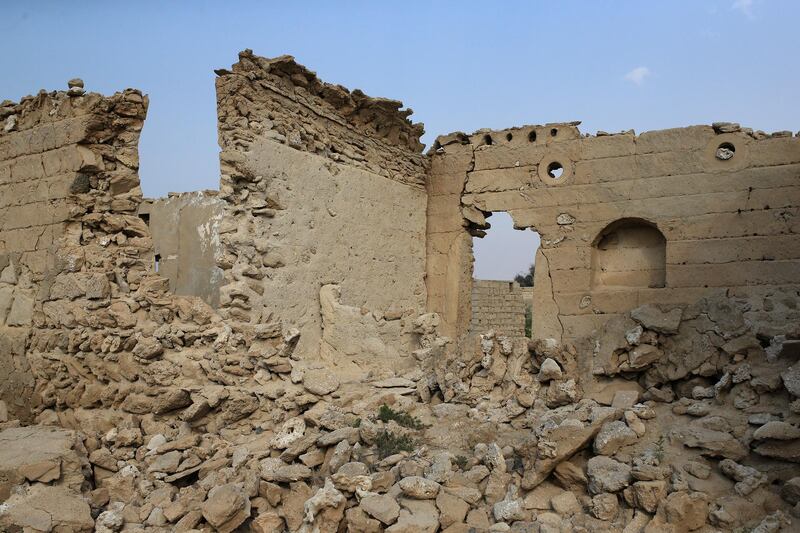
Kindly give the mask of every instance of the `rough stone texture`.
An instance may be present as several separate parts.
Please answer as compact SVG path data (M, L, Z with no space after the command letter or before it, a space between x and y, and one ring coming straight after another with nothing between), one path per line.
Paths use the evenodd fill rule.
M647 302L670 306L691 303L705 295L731 289L752 304L750 315L763 318L768 312L781 324L791 324L793 308L774 308L764 300L779 298L785 287L795 292L800 281L796 224L800 138L763 135L741 128L726 133L707 125L634 134L582 136L574 122L441 136L431 152L431 174L428 186L428 308L441 314L445 334L456 336L467 332L470 324L471 235L484 231L476 216L464 217L464 207L480 212L507 211L518 228L534 228L543 238L537 255L534 291L534 337L567 341L580 339L610 319ZM736 146L734 157L723 161L716 158L716 148L725 142ZM553 161L563 166L563 174L556 180L547 173ZM776 322L761 327L771 335L780 332Z
M474 280L472 286L472 294L471 301L472 317L469 332L476 333L492 330L511 336L525 336L525 306L522 289L516 282L485 280Z
M418 139L423 127L410 122L398 101L369 98L362 93L327 84L287 56L271 59L260 58L245 50L230 71L218 71L217 91L222 173L220 197L230 205L225 209L232 220L222 235L225 283L242 287L235 298L247 301L230 318L261 322L271 315L300 329L298 353L310 358L318 353L322 332L319 286L332 283L340 287L342 304L374 313L381 328L391 333L395 350L410 351L402 333L410 333L410 317L425 308L425 178L427 167ZM347 351L334 346L323 358L343 371L357 371L369 363L396 366L404 361L391 351L371 354L370 361L359 361L355 368L346 365ZM227 303L225 287L220 302Z
M67 90L0 104L0 500L0 529L71 531L115 531L424 531L723 531L797 529L800 323L796 249L798 139L784 132L769 135L726 123L643 134L580 136L575 123L440 137L430 157L421 155L420 128L399 103L324 83L290 58L263 59L245 50L231 70L217 70L222 179L220 191L144 202L138 186L136 148L148 101L134 89L105 98L86 91L78 79ZM471 236L483 234L488 211L509 210L518 226L536 229L544 236L536 267L534 340L498 331L467 331L471 320ZM556 160L565 167L560 179L547 174Z
M79 492L85 482L83 468L88 465L86 450L78 435L73 431L50 427L33 427L8 428L0 432L0 500L8 499L12 487L26 481L52 483Z

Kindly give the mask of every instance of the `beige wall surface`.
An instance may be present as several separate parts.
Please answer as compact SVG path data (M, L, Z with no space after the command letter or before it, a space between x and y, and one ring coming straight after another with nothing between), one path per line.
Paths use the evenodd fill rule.
M220 228L223 218L223 202L217 198L216 191L177 194L143 203L139 209L139 217L146 218L153 239L154 253L158 259L157 273L168 278L170 282L170 291L176 294L198 296L213 307L219 306L219 289L223 280L222 271L217 265L217 260L221 253Z
M523 289L515 282L492 280L473 280L471 305L472 313L470 332L478 334L493 330L499 334L514 336L525 336L525 305Z
M481 213L507 211L518 228L532 228L543 236L536 263L534 336L573 339L584 336L611 317L647 302L689 303L710 292L729 290L751 301L753 314L760 311L769 295L786 290L797 292L800 276L800 140L787 131L769 135L726 123L633 134L582 136L574 123L439 137L433 151L429 192L429 254L428 288L430 309L443 313L443 322L451 334L464 333L470 324L469 295L458 288L471 285L470 236L484 229ZM564 172L556 178L548 171L560 166ZM622 220L624 228L608 227Z
M301 334L296 354L311 358L321 355L343 365L354 364L355 352L373 353L377 367L400 365L399 355L409 358L415 338L411 333L413 318L425 310L426 159L421 153L421 125L411 123L400 102L376 98L323 82L288 56L265 60L245 50L230 71L218 71L217 85L222 175L220 196L227 204L221 237L223 248L221 263L225 277L220 299L223 316L254 323L279 320L285 327L297 327ZM342 338L334 321L354 324L353 309L370 320L359 321L360 341ZM329 302L323 314L321 298Z

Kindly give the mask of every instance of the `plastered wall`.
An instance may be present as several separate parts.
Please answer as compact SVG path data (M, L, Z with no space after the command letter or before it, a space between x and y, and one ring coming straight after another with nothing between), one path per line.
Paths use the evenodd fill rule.
M609 318L647 302L688 303L712 292L727 292L749 302L754 316L785 290L796 296L800 281L800 140L787 131L769 135L726 123L633 134L582 136L574 122L440 137L432 150L428 210L428 307L443 314L443 322L451 335L463 334L469 328L471 269L470 236L486 230L484 213L507 210L518 228L534 228L543 238L536 260L534 336L569 340L585 336ZM777 317L793 316L789 308L778 311Z
M180 194L172 194L168 197L147 201L139 207L138 214L149 226L153 240L154 266L160 275L167 277L170 282L170 291L176 294L198 296L211 306L218 307L220 286L223 280L222 271L216 264L221 252L220 233L224 210L222 201L218 199L216 191L205 191Z
M228 205L222 232L224 281L220 301L231 319L253 322L277 320L301 331L297 352L310 357L321 356L348 371L365 371L371 359L376 366L412 364L412 320L425 309L426 158L421 154L421 125L411 123L400 102L367 97L362 92L320 82L314 74L287 57L264 59L245 51L231 70L218 71L217 85L222 173L220 196ZM352 322L353 313L364 318L359 333L348 339L332 321ZM323 313L321 289L329 285L339 288L328 292L341 300Z

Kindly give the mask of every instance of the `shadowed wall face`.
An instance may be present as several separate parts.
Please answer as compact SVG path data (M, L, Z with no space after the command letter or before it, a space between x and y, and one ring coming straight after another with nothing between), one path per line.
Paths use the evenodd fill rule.
M214 308L219 306L219 290L223 280L222 271L216 264L221 252L220 231L223 214L223 202L217 198L215 193L191 192L151 201L140 206L139 216L147 220L152 235L154 248L154 267L160 275L169 278L171 291L179 295L198 296Z
M593 250L592 269L592 288L638 287L653 288L665 287L666 279L666 239L656 228L638 221L622 221L622 223L614 224L604 231Z

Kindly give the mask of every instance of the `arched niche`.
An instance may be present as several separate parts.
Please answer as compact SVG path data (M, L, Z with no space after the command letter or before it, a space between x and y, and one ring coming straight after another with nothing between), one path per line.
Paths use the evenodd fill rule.
M627 218L615 221L604 228L594 240L592 250L592 289L641 288L655 288L664 287L666 283L666 239L656 225L643 219Z

